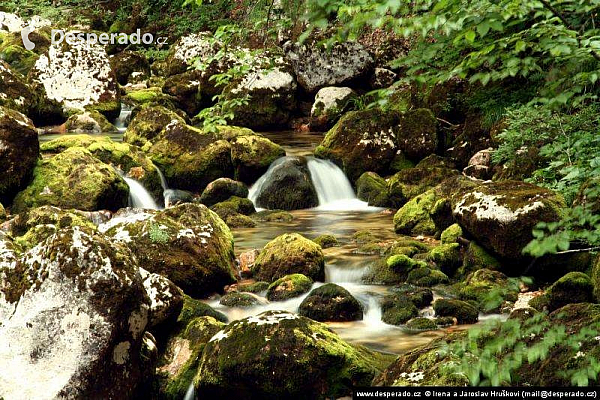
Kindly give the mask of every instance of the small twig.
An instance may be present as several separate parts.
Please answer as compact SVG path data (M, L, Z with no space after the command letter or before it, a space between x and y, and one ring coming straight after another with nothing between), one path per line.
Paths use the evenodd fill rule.
M458 124L453 124L448 121L438 117L436 117L437 120L446 124L454 128L461 126Z
M579 249L575 249L562 251L555 253L560 255L565 254L570 254L577 253L590 252L600 250L600 246L596 246L594 247Z

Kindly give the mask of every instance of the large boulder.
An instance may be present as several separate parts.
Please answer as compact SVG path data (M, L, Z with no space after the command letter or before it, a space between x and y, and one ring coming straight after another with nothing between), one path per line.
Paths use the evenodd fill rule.
M571 303L581 303L594 302L594 287L591 279L587 274L580 272L569 272L551 285L547 291L549 311L553 311Z
M48 100L61 103L65 112L71 112L77 110L92 109L100 112L110 119L117 118L120 110L120 93L115 75L112 69L105 48L101 45L90 43L83 38L78 38L69 42L68 40L51 45L47 53L40 56L29 75L29 81L36 90L44 91Z
M345 87L326 87L319 90L315 97L315 101L311 109L311 129L316 130L327 129L331 127L347 109L350 104L350 100L354 98L356 94L351 88Z
M328 86L338 86L349 84L369 75L373 66L373 59L360 43L353 42L348 42L340 44L336 44L330 49L315 45L305 44L301 45L295 44L289 46L286 56L292 67L300 85L309 93L315 93L321 88Z
M176 113L162 106L156 105L148 105L141 108L136 114L130 123L123 137L123 141L133 145L142 146L149 142L151 144L164 128L166 126L174 121L184 124L186 122Z
M36 96L29 86L26 82L25 77L13 71L0 57L0 106L2 106L16 110L27 115L32 112L36 103Z
M363 317L363 310L362 306L347 290L340 286L332 283L328 283L311 291L307 297L301 303L298 310L299 314L317 321L348 321L361 320Z
M453 215L458 223L475 238L477 242L487 249L501 257L512 260L523 260L522 249L533 239L532 232L533 227L539 222L550 222L559 220L561 215L561 208L565 206L564 201L560 195L552 191L527 183L516 181L504 181L483 184L456 196L452 199Z
M162 90L163 93L172 97L176 103L177 107L184 111L188 116L193 117L205 106L210 105L211 99L202 97L201 86L203 71L193 69L183 73L171 76L165 80Z
M228 99L240 98L250 95L250 99L247 105L235 109L232 124L258 130L281 129L286 127L293 111L296 107L296 93L297 85L293 76L283 68L276 67L270 70L258 70L247 75L238 83L234 83L227 87L224 91Z
M283 301L303 294L309 291L312 286L313 282L311 279L301 274L291 274L277 280L268 286L266 298L270 301Z
M223 140L219 135L199 130L177 120L173 120L165 126L154 140L152 145L147 151L155 164L160 168L170 185L182 189L200 192L211 182L220 177L233 177L233 166L231 158L231 145L227 140Z
M104 237L79 228L68 228L57 233L16 260L9 247L8 259L5 254L0 262L0 363L3 371L0 375L0 396L7 398L104 398L131 397L149 369L143 353L148 350L148 343L144 344L144 334L148 321L149 300L144 289L135 258L127 248L110 242Z
M435 300L433 306L436 316L447 317L452 317L456 318L458 324L470 324L478 322L478 310L471 304L464 301L452 299L442 299Z
M65 124L65 128L68 133L98 134L103 133L108 134L112 133L114 134L118 132L117 128L106 119L102 114L97 111L87 111L70 116Z
M57 154L69 148L78 147L84 148L92 154L95 158L120 170L126 175L139 181L157 200L163 195L163 189L160 176L156 167L147 155L137 147L123 142L117 142L106 136L76 135L68 135L43 143L39 148L44 155Z
M314 207L318 205L318 199L315 187L312 182L311 176L304 158L294 157L285 157L272 164L268 171L256 184L258 192L255 197L255 202L258 207L272 209L293 210Z
M133 74L140 74L147 77L150 77L150 66L146 57L140 53L132 51L124 51L115 55L111 56L109 61L114 72L118 83L121 85L126 85L129 81Z
M285 311L268 311L258 315L232 322L210 339L202 353L194 383L198 392L210 398L226 397L231 398L263 399L335 398L348 395L354 386L367 386L378 371L376 359L371 351L353 346L343 341L325 325Z
M113 168L95 158L89 151L79 147L72 147L57 155L39 161L34 171L34 178L30 185L15 197L13 205L15 212L20 212L27 209L44 205L51 205L63 208L73 208L90 211L105 209L116 210L126 206L129 196L129 189L127 185Z
M358 179L356 183L357 195L358 199L368 202L369 206L382 207L390 206L390 202L386 180L374 172L364 172Z
M216 54L220 47L219 43L213 40L209 32L200 32L200 33L183 36L179 40L171 49L166 60L168 67L166 72L168 76L184 73L193 64L196 59L206 60Z
M0 106L0 172L0 201L9 204L17 192L28 184L39 156L39 147L38 136L32 122L26 117L20 113Z
M321 247L312 241L303 237L302 235L294 233L295 234L285 234L278 237L269 242L260 253L251 269L258 280L271 282L290 274L300 273L307 276L315 281L324 281L324 256Z
M382 175L386 175L393 170L393 164L400 154L412 161L418 161L435 152L438 144L436 124L436 120L431 111L424 109L416 109L402 113L392 110L383 110L375 108L350 112L344 115L332 129L328 131L321 144L316 148L315 153L317 157L331 159L338 163L346 173L351 181L356 181L363 172L371 171Z
M203 191L199 201L209 207L217 203L225 201L233 196L244 198L248 197L248 188L243 183L227 178L220 178L208 184L204 191Z
M234 178L249 185L253 183L268 170L271 164L278 159L286 155L285 150L280 146L266 138L249 130L241 130L237 128L237 133L232 133L236 128L230 127L222 127L219 132L230 141L231 149L231 156L234 169Z
M229 229L218 216L203 205L187 203L158 212L149 212L120 217L116 216L109 222L100 226L100 230L105 232L117 242L125 244L133 251L142 266L150 272L164 275L188 294L194 296L205 296L214 292L221 292L224 286L234 281L234 267L233 238Z

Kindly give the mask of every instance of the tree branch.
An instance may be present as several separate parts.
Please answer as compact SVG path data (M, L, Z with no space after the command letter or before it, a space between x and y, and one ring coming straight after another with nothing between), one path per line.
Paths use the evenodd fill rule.
M576 31L564 16L553 6L546 0L539 0L544 6L546 8L555 16L560 20L565 27L571 30L576 32ZM598 61L600 61L600 55L594 49L589 49L592 56ZM578 46L581 48L581 41L579 35L577 37Z

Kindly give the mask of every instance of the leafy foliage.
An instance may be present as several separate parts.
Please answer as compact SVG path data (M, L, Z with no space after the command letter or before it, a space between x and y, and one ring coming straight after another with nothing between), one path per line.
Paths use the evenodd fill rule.
M442 350L442 355L454 355L461 360L456 363L447 363L448 372L464 374L473 386L495 386L515 384L519 378L519 369L528 364L528 368L533 368L534 363L546 361L555 350L559 349L577 362L572 363L572 367L565 365L566 369L556 373L569 381L572 385L585 386L597 381L600 370L600 362L592 355L581 352L582 345L587 342L596 345L597 337L600 331L600 323L585 328L574 334L562 325L552 325L542 312L522 321L515 319L510 319L504 322L493 321L483 326L471 328L464 340L445 346Z

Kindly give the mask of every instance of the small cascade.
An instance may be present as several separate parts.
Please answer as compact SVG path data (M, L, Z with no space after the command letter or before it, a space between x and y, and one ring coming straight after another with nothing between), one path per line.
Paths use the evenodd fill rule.
M149 192L146 190L142 184L134 179L126 177L123 178L129 187L130 191L130 196L129 198L130 206L136 208L152 209L156 210L160 209Z
M195 389L193 383L191 383L186 392L185 397L184 395L184 400L194 400L195 398Z
M345 283L361 283L364 275L367 272L368 268L356 268L340 267L332 265L326 265L325 272L326 282L330 282L338 284Z
M368 297L368 302L363 315L363 322L367 327L375 330L380 329L389 326L382 321L382 309L377 298L372 296Z
M124 133L125 132L130 121L132 110L132 109L129 105L125 104L121 104L121 110L120 114L117 118L113 123L117 129L120 133Z
M159 176L160 181L163 191L165 191L169 189L167 181L164 175L160 169L156 166L155 167Z
M336 165L328 160L317 159L313 157L306 157L307 161L307 166L314 186L317 193L319 203L318 210L329 211L374 211L379 210L379 208L367 206L369 204L358 199L355 194L351 184L341 169ZM273 162L265 174L261 176L249 190L249 199L256 205L256 200L261 192L265 183L269 180L272 170L285 161L289 157L283 157Z

